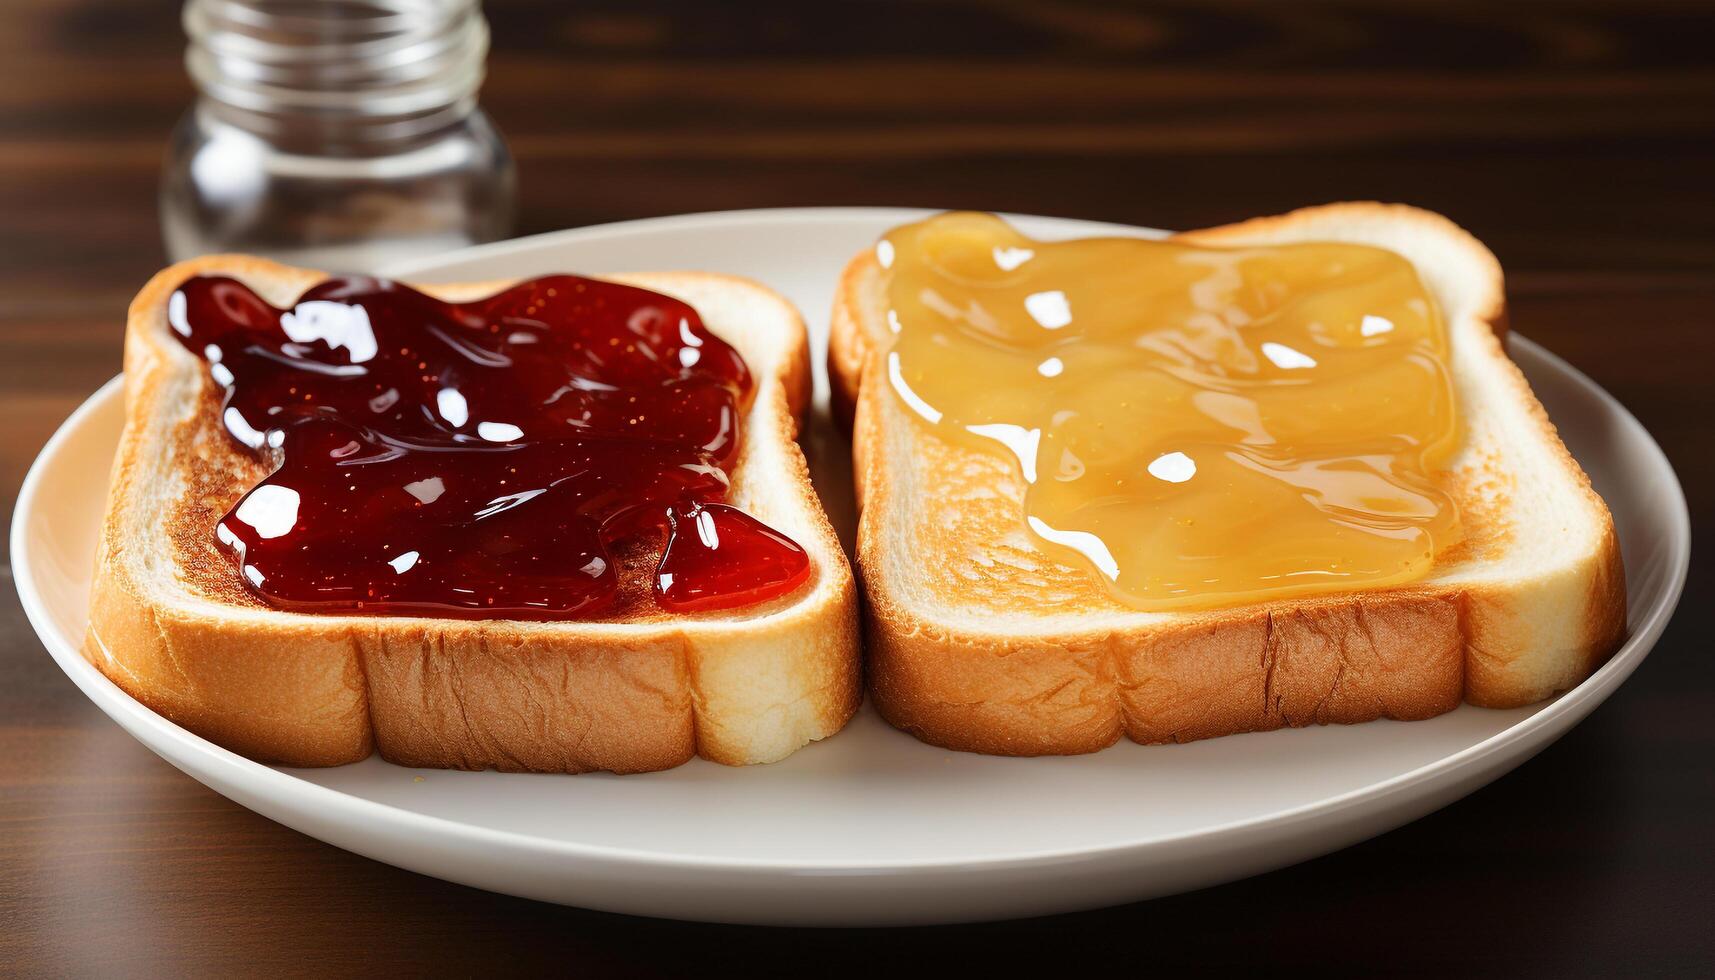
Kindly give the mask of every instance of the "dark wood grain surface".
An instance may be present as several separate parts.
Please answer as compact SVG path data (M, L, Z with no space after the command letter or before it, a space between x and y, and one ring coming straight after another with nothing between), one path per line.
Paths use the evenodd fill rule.
M1340 198L1401 199L1449 213L1490 244L1507 267L1515 327L1574 362L1626 403L1666 447L1686 486L1700 534L1711 530L1715 339L1715 7L1687 3L1290 3L764 2L491 0L495 47L485 101L521 160L521 233L673 212L780 205L887 204L1003 209L1188 228ZM1512 776L1418 823L1338 854L1246 882L1118 909L1021 923L875 933L738 929L631 919L501 898L379 865L296 834L228 802L152 756L86 701L43 652L8 588L0 589L0 972L139 975L496 971L507 968L632 975L725 968L772 973L1067 966L1099 958L1138 975L1190 967L1555 975L1710 975L1715 965L1715 674L1712 563L1699 557L1679 615L1641 672L1583 725ZM133 290L162 262L153 197L164 136L189 100L174 4L161 0L8 0L0 6L0 498L8 512L25 469L56 423L118 368L122 312Z

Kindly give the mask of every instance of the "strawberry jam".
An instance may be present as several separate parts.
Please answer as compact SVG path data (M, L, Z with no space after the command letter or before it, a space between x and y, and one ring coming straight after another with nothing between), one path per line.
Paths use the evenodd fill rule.
M723 502L739 445L739 423L752 394L753 382L738 352L707 331L692 306L637 287L567 276L550 276L522 283L481 301L445 303L396 283L368 278L330 279L305 292L289 310L276 309L235 279L197 276L170 297L168 323L183 345L203 358L225 394L221 417L231 438L277 469L243 496L215 528L219 545L233 558L245 587L269 605L286 610L552 619L598 615L613 605L621 584L614 550L629 541L666 542L652 589L658 606L674 612L746 606L788 593L809 578L809 557L795 542Z

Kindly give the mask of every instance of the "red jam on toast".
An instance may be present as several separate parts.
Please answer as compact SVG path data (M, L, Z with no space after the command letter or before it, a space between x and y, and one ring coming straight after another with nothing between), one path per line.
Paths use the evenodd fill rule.
M811 574L808 556L795 542L724 502L754 384L739 353L708 331L687 303L634 286L562 275L525 281L481 301L449 304L385 279L333 278L306 291L290 309L276 309L236 279L192 277L169 300L168 321L180 343L202 358L225 393L221 419L234 441L278 468L240 499L215 530L249 592L274 608L307 612L559 619L600 615L615 603L621 585L615 547L640 539L666 542L652 588L658 606L677 613L751 605L792 592Z

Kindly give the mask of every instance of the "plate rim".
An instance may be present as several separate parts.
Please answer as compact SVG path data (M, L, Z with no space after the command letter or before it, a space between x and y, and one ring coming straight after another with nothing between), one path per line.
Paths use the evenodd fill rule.
M1656 601L1642 611L1624 645L1587 679L1543 708L1473 745L1378 782L1282 810L1160 835L1059 848L980 856L842 861L684 854L545 837L421 813L321 785L233 753L186 730L127 695L84 659L76 642L57 631L37 585L26 531L49 467L92 416L123 395L123 375L116 376L90 395L55 431L29 467L13 510L9 547L14 583L29 622L57 664L92 701L149 749L165 756L131 726L135 725L226 772L230 781L263 798L313 805L322 816L466 846L502 848L573 861L709 873L877 874L903 875L975 870L1002 871L1213 843L1219 839L1286 828L1383 801L1410 789L1449 781L1514 742L1522 742L1570 714L1573 724L1620 685L1648 655L1674 613L1688 577L1691 531L1688 506L1676 470L1653 437L1621 402L1563 359L1515 332L1508 340L1575 384L1584 396L1595 399L1622 424L1626 441L1636 443L1664 465L1672 506L1666 516L1667 580ZM539 234L389 266L389 273L406 277L424 268L626 232L788 221L887 220L935 210L876 207L811 207L733 210L646 218ZM1046 216L1018 215L1149 234L1153 229Z
M718 210L645 217L536 233L459 249L431 256L398 260L383 265L379 274L396 278L436 273L425 271L454 262L478 261L520 250L549 248L590 238L600 238L618 234L676 229L683 230L776 222L817 223L832 221L887 221L898 223L943 212L943 208L867 206L801 206ZM1071 217L999 211L994 213L1009 220L1064 222L1093 230L1105 229L1131 237L1164 237L1172 233L1158 228Z

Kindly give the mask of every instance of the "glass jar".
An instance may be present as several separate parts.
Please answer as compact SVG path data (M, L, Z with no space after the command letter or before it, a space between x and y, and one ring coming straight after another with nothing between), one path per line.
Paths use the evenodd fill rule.
M502 238L511 228L515 177L510 155L496 129L477 106L489 34L477 0L188 0L182 18L190 42L185 62L200 96L174 132L163 175L160 206L166 247L174 260L217 251L249 252L330 271L366 273L387 262Z

